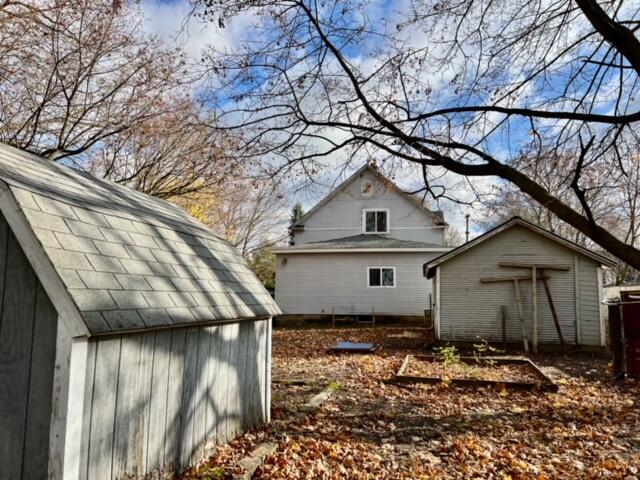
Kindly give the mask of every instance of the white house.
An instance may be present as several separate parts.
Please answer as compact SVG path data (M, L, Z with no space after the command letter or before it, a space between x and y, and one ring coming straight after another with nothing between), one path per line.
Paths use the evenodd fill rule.
M444 230L447 225L441 212L426 209L419 199L403 191L371 165L365 165L322 200L293 226L294 245L273 250L277 256L276 289L275 298L285 316L368 315L403 317L422 317L431 305L432 283L422 275L422 264L450 250L444 244Z

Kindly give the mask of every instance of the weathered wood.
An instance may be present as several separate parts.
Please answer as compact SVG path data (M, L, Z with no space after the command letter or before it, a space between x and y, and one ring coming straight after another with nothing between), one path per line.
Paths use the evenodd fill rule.
M523 281L531 281L531 275L524 275L515 277L513 276L509 277L505 276L493 277L486 277L480 278L480 283L498 283L502 282ZM543 274L539 274L536 280L549 279L549 277Z
M187 330L187 345L189 346L185 353L185 365L184 369L181 411L180 458L180 464L184 466L192 464L193 447L194 429L196 402L196 392L198 381L198 372L197 368L199 328L192 328Z
M146 447L146 463L148 471L163 468L163 454L167 417L169 381L169 366L171 355L171 331L154 333L154 349L152 369L151 388L149 403L149 412L148 441Z
M206 431L206 438L212 440L216 440L217 436L217 423L220 416L218 410L219 407L217 398L218 390L223 387L219 384L219 371L220 363L219 359L220 343L220 329L223 327L210 327L208 331L211 338L209 355L207 363L207 381L206 404L205 421L207 426Z
M208 390L208 361L210 353L211 343L211 335L208 328L199 328L198 347L198 353L196 369L196 388L195 395L193 428L192 447L193 453L200 457L202 453L198 450L204 446L203 444L206 438L207 426L207 416L208 400L207 396Z
M90 438L92 418L92 409L97 358L98 341L94 340L89 341L85 340L86 344L86 365L84 371L85 378L81 381L84 383L82 419L82 425L81 436L75 440L80 441L80 454L77 463L77 468L79 472L78 480L90 480L88 476L89 460L89 452L91 444ZM65 469L67 463L65 458Z
M570 271L570 266L564 265L559 265L540 263L532 263L510 262L499 262L499 267L524 268L530 269L535 267L540 270L566 271Z
M506 306L502 304L501 309L501 319L502 339L502 343L504 349L506 347L507 339L506 324L507 326L507 317Z
M548 283L544 278L542 282L548 302L552 316L559 338L560 344L564 346L565 342L563 336L562 331L556 309Z
M163 465L173 469L180 467L180 452L182 424L181 425L182 417L181 413L183 409L182 400L182 394L184 377L187 334L187 329L179 329L171 331L171 353L169 361L167 405L167 416L164 445L164 458ZM188 408L188 404L184 408Z
M112 465L114 442L113 428L115 420L116 400L118 385L118 376L120 361L121 337L107 338L98 342L97 349L95 376L93 387L94 391L91 412L91 433L89 440L88 478L92 480L109 480L113 479L112 470Z
M538 316L537 293L537 283L536 279L537 277L536 266L531 267L531 277L532 299L532 326L533 330L532 343L533 352L537 354L538 350Z
M228 355L227 400L226 405L226 423L227 439L233 438L239 430L238 420L239 422L238 387L238 354L239 332L239 324L234 324L225 329L227 334L225 338L229 348Z
M136 459L139 463L135 469L143 474L151 470L147 463L147 451L149 443L150 429L151 401L153 372L154 360L156 356L166 355L165 353L156 351L155 339L157 332L147 332L142 336L141 355L138 371L138 379L140 396L139 397L141 405L138 409L141 411L141 418L138 425L141 429L136 437L140 444L136 446Z
M266 457L276 451L278 446L276 443L266 443L266 442L259 445L250 454L239 461L238 464L245 470L242 474L234 476L234 480L251 480L255 472L260 465L262 465Z
M139 451L143 403L139 400L144 395L138 382L139 378L139 364L141 357L142 334L121 337L120 366L125 366L117 371L118 376L117 395L115 417L113 461L113 478L122 478L126 474L135 474L140 473L134 469L140 465L141 455Z
M526 333L525 324L525 320L523 310L519 285L519 281L514 278L513 282L517 308L520 322L524 348L525 352L529 352L528 342Z

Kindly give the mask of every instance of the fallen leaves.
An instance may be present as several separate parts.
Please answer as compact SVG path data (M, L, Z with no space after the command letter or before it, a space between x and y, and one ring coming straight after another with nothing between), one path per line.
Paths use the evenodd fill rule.
M237 471L237 462L260 441L276 442L279 447L256 472L254 479L406 479L459 478L530 479L581 478L634 480L640 460L640 414L637 409L640 392L639 382L629 381L619 383L611 382L606 360L598 358L553 356L535 358L561 386L558 393L531 392L490 388L461 388L445 384L400 386L390 382L406 353L423 353L425 330L415 329L408 335L400 328L333 330L325 329L275 330L273 342L273 401L271 425L241 437L228 445L220 446L204 466L229 478ZM375 355L333 355L325 352L336 340L373 341L381 346ZM304 417L294 414L303 404L331 383L340 387L313 413ZM206 480L195 468L183 478Z

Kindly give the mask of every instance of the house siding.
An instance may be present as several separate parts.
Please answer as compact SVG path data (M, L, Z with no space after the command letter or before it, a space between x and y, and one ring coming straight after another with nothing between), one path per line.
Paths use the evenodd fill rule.
M337 314L371 314L371 309L382 315L424 315L424 310L430 308L430 296L433 282L423 277L422 265L436 256L436 253L418 253L406 252L400 253L381 252L377 253L315 253L277 254L276 290L275 299L284 314L314 315L331 314L333 310ZM367 288L367 267L396 267L396 288Z
M440 284L440 339L446 341L468 341L480 338L495 342L502 340L501 305L505 305L507 312L506 341L517 343L522 341L521 327L518 318L514 289L512 283L480 283L480 278L494 276L509 276L519 272L523 275L526 270L499 267L498 262L534 262L569 266L570 270L566 272L549 272L549 284L565 341L572 344L600 345L600 329L598 316L597 263L583 256L579 255L579 303L576 302L576 291L575 252L519 226L514 226L440 265L438 272ZM559 343L558 337L543 286L539 281L537 291L539 343ZM532 340L532 327L531 282L520 282L524 311L527 339ZM580 338L577 337L576 310L580 313Z
M269 344L269 319L206 327L196 327L103 337L90 340L87 351L86 385L80 459L80 478L96 480L179 470L200 460L215 443L228 441L238 434L267 420L269 415L268 395L269 373L267 360Z
M295 241L297 245L357 235L362 233L362 213L364 209L389 209L390 231L388 235L393 238L402 240L417 241L442 245L444 241L444 228L433 224L437 217L427 213L405 196L392 187L384 184L379 178L368 171L364 171L361 175L347 185L330 200L304 221L304 230L295 233ZM361 193L361 185L364 180L372 181L373 187L373 195L364 197Z

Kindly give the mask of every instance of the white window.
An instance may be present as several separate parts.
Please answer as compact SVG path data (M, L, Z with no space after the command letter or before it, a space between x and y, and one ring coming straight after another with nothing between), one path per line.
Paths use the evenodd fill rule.
M365 209L363 212L363 233L389 233L389 209Z
M368 180L364 180L362 183L361 190L361 194L364 196L372 196L373 194L373 186L372 182Z
M368 283L368 287L373 288L395 288L395 267L368 267L367 278Z

